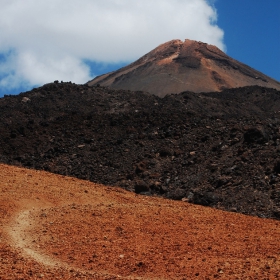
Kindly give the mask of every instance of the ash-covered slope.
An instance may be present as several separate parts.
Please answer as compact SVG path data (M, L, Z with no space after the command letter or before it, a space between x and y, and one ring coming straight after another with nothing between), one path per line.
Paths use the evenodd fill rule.
M53 83L16 96L10 96L0 99L0 161L4 163L45 170L60 174L73 176L108 185L117 185L129 190L150 195L160 195L168 198L185 200L195 203L232 211L267 217L280 218L280 91L256 86L226 90L219 93L195 93L187 92L162 98L146 93L76 85L69 83Z
M171 93L179 93L183 91L203 92L220 91L227 88L234 88L253 85L274 88L280 90L280 83L242 63L233 59L214 46L205 43L189 40L182 41L178 40L174 40L159 46L133 63L116 71L97 77L88 83L90 86L99 84L103 86L108 86L115 89L125 89L135 91L140 90L152 93L161 97Z

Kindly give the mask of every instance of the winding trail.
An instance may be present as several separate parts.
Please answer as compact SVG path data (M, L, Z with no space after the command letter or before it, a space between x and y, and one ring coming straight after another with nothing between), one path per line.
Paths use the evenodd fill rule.
M22 251L25 256L31 258L40 263L47 266L54 267L62 267L66 269L70 269L68 265L41 252L40 251L36 245L33 241L32 236L29 235L28 231L32 226L34 221L30 217L31 212L35 212L34 208L30 209L19 212L13 221L8 229L8 232L11 237L13 244Z
M94 279L118 279L139 280L144 278L141 277L128 277L112 274L108 272L102 270L98 272L90 271L76 267L60 260L59 258L55 258L49 254L44 253L41 249L39 245L35 242L35 237L30 231L35 227L38 222L33 218L39 215L41 210L47 210L46 205L50 204L48 202L45 206L43 203L40 208L38 206L23 210L17 213L9 225L5 227L8 234L11 238L11 244L18 249L25 258L30 259L30 258L44 266L56 269L60 268L71 272L75 271L83 275L94 277ZM158 278L149 278L144 279L156 279Z

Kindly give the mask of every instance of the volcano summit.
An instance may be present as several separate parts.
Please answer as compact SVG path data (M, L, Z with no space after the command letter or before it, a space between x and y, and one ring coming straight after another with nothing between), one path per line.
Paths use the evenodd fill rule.
M125 89L135 91L139 90L149 92L161 97L171 93L179 93L184 91L201 92L207 92L220 91L224 89L255 85L272 88L280 90L280 83L252 68L230 57L216 47L208 44L187 39L183 42L180 40L173 40L159 46L136 61L127 66L116 71L99 76L87 83L91 86L99 84L105 86L116 89Z

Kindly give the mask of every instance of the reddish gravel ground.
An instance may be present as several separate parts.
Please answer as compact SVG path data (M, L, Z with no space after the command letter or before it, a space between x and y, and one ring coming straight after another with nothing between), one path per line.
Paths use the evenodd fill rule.
M182 201L172 201L162 198L141 196L121 189L102 186L90 182L43 172L4 165L0 166L0 279L243 279L280 279L280 222L275 220L262 219L190 204Z

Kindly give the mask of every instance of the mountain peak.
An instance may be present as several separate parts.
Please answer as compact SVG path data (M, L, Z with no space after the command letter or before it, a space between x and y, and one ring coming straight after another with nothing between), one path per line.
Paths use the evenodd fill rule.
M230 57L214 45L187 39L184 42L177 39L166 42L160 45L131 64L116 71L97 77L88 83L90 86L98 84L117 89L126 89L135 91L140 90L149 92L162 97L168 94L175 93L179 93L184 91L203 92L220 91L227 88L233 88L252 85L256 85L274 88L280 90L280 83L256 70Z

